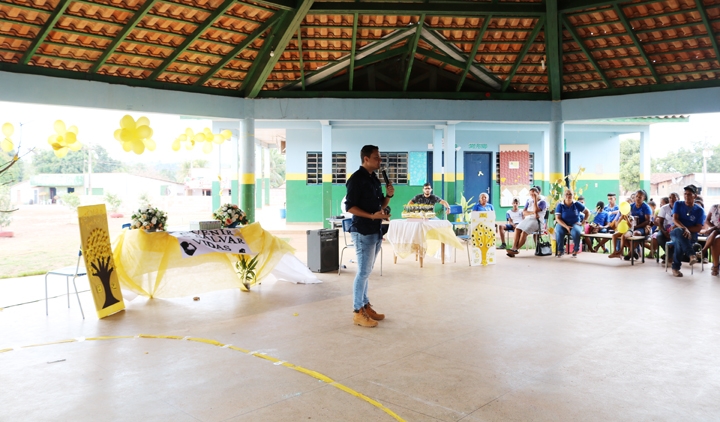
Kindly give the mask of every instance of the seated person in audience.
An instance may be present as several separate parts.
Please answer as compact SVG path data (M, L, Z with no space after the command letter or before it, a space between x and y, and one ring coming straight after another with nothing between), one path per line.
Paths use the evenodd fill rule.
M564 200L559 202L556 207L555 212L556 223L555 230L557 247L556 252L556 257L561 257L564 253L565 235L570 234L573 240L574 249L573 247L572 257L576 259L580 246L580 239L583 229L585 220L589 219L589 212L583 204L574 200L572 190L566 189L564 193Z
M523 211L518 208L519 204L519 198L514 198L512 202L512 209L506 212L506 216L507 224L498 226L498 231L500 236L501 242L499 249L506 249L505 236L505 232L513 232L517 226L523 219Z
M548 205L546 201L541 198L541 187L535 186L530 189L530 197L526 202L523 212L524 219L517 226L512 249L507 249L507 256L512 257L519 253L519 248L525 244L528 234L539 232L542 228L546 218Z
M486 193L484 192L479 194L479 202L475 204L471 210L472 211L494 211L494 209L493 205L488 202L490 196Z
M669 234L673 227L673 209L674 205L679 199L678 193L672 192L668 198L668 204L661 206L656 217L655 222L657 229L656 235L653 240L653 245L654 249L659 251L659 247L665 250L666 244L670 239L670 234ZM664 263L665 254L659 257Z
M720 239L717 235L720 230L720 206L717 204L713 204L710 208L707 214L703 230L698 235L708 236L705 245L702 251L704 256L706 249L710 249L712 258L712 264L711 275L718 276L719 272L718 266L720 262Z
M618 258L622 257L622 251L624 247L630 247L631 245L629 238L633 236L646 236L650 234L650 218L652 213L648 204L644 202L646 195L643 189L637 191L634 195L635 202L630 205L630 215L633 219L629 219L630 230L620 237L620 241L619 250L616 250L608 256L611 258ZM625 256L625 260L629 260L632 258L631 254L635 254L634 259L639 259L639 254L635 251L631 251Z
M437 203L441 203L444 207L447 213L450 207L448 203L442 199L432 193L432 187L431 183L425 183L423 186L423 193L417 195L410 200L408 204L411 205L415 204L424 205L434 205Z
M586 234L607 233L608 231L608 213L604 210L605 206L603 201L598 201L596 208L596 212L592 222L588 226ZM607 249L603 246L607 239L598 239L605 241L600 244L600 242L597 246L593 247L593 238L587 237L584 240L589 251L597 252L601 246L606 253Z
M616 194L611 192L607 194L608 204L603 210L608 213L608 222L615 220L619 214L619 207L616 203Z
M691 266L697 261L697 256L692 244L697 242L698 233L702 230L703 223L705 220L705 214L704 209L694 202L697 195L697 187L692 184L684 187L684 201L677 201L674 206L673 215L675 227L670 233L671 240L673 241L673 253L672 272L674 277L682 277L683 275L680 270L682 264L682 260L685 256L689 256L689 262Z
M585 206L585 200L584 196L580 195L581 196L578 196L577 202L579 202L583 205Z

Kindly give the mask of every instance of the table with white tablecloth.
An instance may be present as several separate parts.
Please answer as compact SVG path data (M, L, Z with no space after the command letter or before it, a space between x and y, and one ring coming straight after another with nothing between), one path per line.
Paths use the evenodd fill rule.
M454 247L458 249L463 249L464 245L456 236L449 221L436 219L401 219L390 221L389 228L386 238L393 247L394 253L394 262L397 262L397 257L404 258L412 254L415 254L422 268L424 258L426 254L433 255L440 247L441 255L441 262L444 263L444 245L446 244Z

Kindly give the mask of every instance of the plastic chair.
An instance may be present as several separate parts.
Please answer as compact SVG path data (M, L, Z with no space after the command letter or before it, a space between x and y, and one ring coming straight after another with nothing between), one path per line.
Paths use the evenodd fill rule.
M72 277L73 285L83 319L85 319L84 314L75 281L77 277L84 276L87 274L85 267L80 265L82 255L82 251L78 251L78 260L75 267L70 266L55 270L48 271L45 275L45 291L46 315L48 315L48 289L47 284L49 275L66 276L66 285L68 308L70 308L69 289L69 278Z
M126 223L122 225L122 229L127 229L125 228L130 229L131 227L131 223Z
M352 248L354 250L355 246L352 242L348 243L347 235L350 231L350 228L352 224L352 218L342 219L342 224L343 238L345 245L342 249L341 252L340 260L338 268L338 275L339 275L343 266L342 259L345 249ZM380 256L380 274L382 277L382 247L381 245Z
M456 228L466 228L466 234L462 235L456 235L457 238L465 242L468 259L468 265L471 265L471 262L469 250L469 246L470 236L469 232L470 222L461 221L463 222L452 221L451 223L453 228L453 232L457 232ZM453 215L457 216L463 214L462 206L458 205L450 205L449 213L446 215ZM454 261L456 261L457 254L455 252L454 257Z

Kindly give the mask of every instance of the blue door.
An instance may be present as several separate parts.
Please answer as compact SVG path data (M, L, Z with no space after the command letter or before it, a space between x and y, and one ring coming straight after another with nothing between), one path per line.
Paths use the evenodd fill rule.
M478 203L479 193L486 192L490 197L490 203L492 203L492 170L492 152L464 152L464 183L463 194L466 199L473 198L471 202Z

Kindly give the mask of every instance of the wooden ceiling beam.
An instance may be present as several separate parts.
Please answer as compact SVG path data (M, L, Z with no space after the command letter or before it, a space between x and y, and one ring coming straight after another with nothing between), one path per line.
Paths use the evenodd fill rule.
M36 35L20 61L23 65L27 65L30 61L38 49L70 4L72 0L60 0L57 6L47 19L42 27Z
M502 91L505 92L510 84L513 77L516 72L524 59L524 58L530 47L539 34L540 30L543 26L545 20L544 17L541 17L536 24L532 33L528 37L525 44L519 53L518 57L506 79L505 80L502 85Z
M524 16L533 17L545 15L545 6L537 3L511 3L507 4L480 2L415 3L393 2L318 2L310 8L309 14L349 14L353 13L383 15L416 15L423 14L435 16L481 16L491 14L512 17Z
M475 60L476 55L478 51L484 35L487 29L492 18L492 15L488 15L484 20L483 25L480 30L471 49L469 56L459 80L456 86L456 92L460 91L465 80L468 72L473 64Z
M659 85L661 82L656 71L653 66L651 61L648 58L645 52L641 43L633 31L632 27L629 23L621 8L616 4L612 6L614 10L624 27L630 37L638 50L643 59L647 65L656 81Z
M594 58L592 54L585 45L583 41L579 36L570 22L566 16L561 17L563 23L575 42L578 44L582 52L595 69L602 79L606 86L608 88L612 87L604 74L602 69Z

